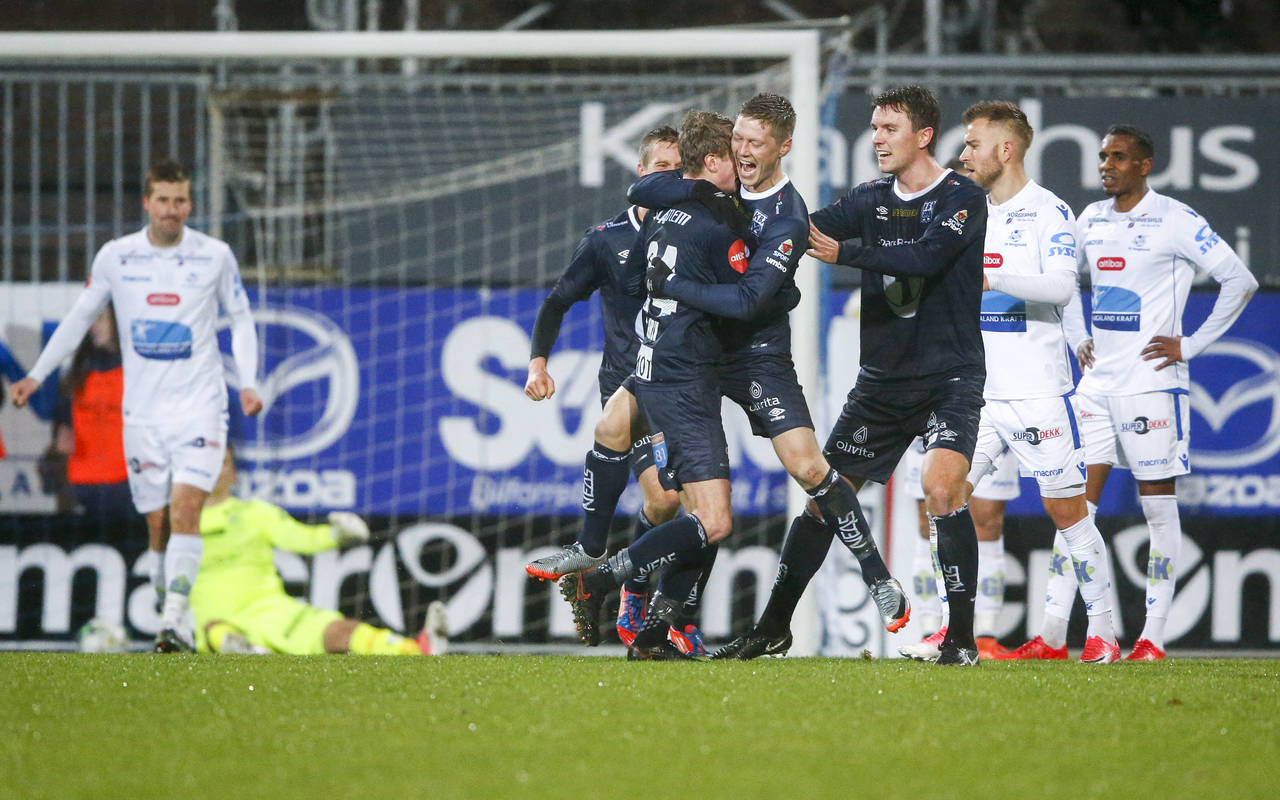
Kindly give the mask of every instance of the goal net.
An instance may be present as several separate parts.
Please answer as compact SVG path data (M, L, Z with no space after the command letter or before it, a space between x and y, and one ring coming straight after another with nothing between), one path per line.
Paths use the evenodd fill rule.
M312 588L340 594L317 602L355 603L354 612L409 631L421 623L427 601L443 596L457 637L487 647L499 641L544 645L572 641L572 620L551 584L529 582L522 569L527 561L574 539L581 522L581 473L600 405L596 376L603 344L598 298L579 305L566 317L548 367L559 385L555 396L536 405L522 395L534 316L585 231L626 209L625 188L635 177L639 138L657 124L675 125L692 108L734 114L744 100L762 90L794 95L789 59L703 60L642 57L576 60L568 53L553 60L512 65L475 57L413 76L375 74L299 76L284 87L278 76L241 76L234 87L211 94L211 140L218 172L210 181L227 198L222 233L240 256L245 282L257 295L272 413L240 428L248 491L295 509L349 507L370 517L389 538L361 555L369 564L342 563L339 580L312 581ZM709 636L722 639L757 615L771 584L787 508L787 480L766 440L753 440L741 410L726 408L725 421L732 441L738 526L706 593L703 626ZM625 545L641 498L634 483L621 501L612 547Z
M454 637L464 647L575 647L569 610L550 585L527 580L525 563L574 539L581 523L582 464L601 405L595 379L604 340L597 297L567 314L548 367L558 383L554 398L535 404L522 395L535 312L587 229L624 211L642 134L660 124L677 126L688 109L707 109L733 116L743 101L761 90L786 94L799 114L787 172L813 209L818 206L818 62L816 33L751 31L604 34L115 36L72 41L70 57L108 59L97 81L122 80L114 71L138 68L122 57L177 60L183 87L196 87L198 103L169 91L167 152L194 164L199 207L191 222L226 240L237 255L258 323L266 413L248 420L232 408L232 436L241 466L241 494L267 498L305 519L346 508L369 518L376 535L371 545L309 557L278 553L277 564L290 589L317 604L413 633L432 599L446 600ZM721 552L703 601L702 628L712 641L743 631L761 611L776 570L778 545L803 495L780 467L769 441L752 437L742 411L726 403L724 418L733 468L734 536ZM91 545L48 550L49 535L10 554L18 613L6 634L56 635L78 627L83 606L121 617L136 634L151 634L157 624L132 545L117 545L120 559ZM805 299L793 316L793 352L819 421L826 405L818 399L818 265L808 261L798 276ZM23 287L39 299L45 326L76 293L71 283ZM641 496L633 484L621 501L610 548L626 545ZM43 608L57 595L57 613L34 623L20 612L43 592ZM89 87L83 123L92 126L94 98L107 94ZM117 89L111 96L125 119L130 95ZM165 151L159 132L142 149ZM138 125L153 130L146 100ZM17 299L5 318L23 316Z

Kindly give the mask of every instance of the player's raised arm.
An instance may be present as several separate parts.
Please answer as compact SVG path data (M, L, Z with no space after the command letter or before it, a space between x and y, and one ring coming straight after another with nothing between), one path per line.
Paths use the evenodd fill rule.
M627 196L628 202L647 209L669 208L684 202L694 200L696 196L696 181L685 181L679 168L649 173L641 177L628 188ZM711 186L712 192L716 188Z
M863 235L858 208L865 183L855 187L835 202L811 214L810 219L813 229L838 242L859 238ZM811 240L810 245L814 244Z
M960 253L976 242L981 243L985 236L987 209L985 196L976 185L972 185L972 190L956 194L957 201L942 206L919 240L908 244L880 246L871 246L841 240L838 259L835 263L895 277L923 277L936 274L949 268Z

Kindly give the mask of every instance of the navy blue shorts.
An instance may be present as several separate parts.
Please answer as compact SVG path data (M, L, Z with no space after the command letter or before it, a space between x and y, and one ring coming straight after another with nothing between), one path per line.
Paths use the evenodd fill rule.
M926 449L943 448L962 453L971 464L976 444L985 375L946 378L927 386L887 388L882 385L868 386L860 379L850 392L824 448L824 454L831 465L843 475L883 483L888 480L905 450L916 436L924 437Z
M654 460L651 442L651 434L647 433L632 443L628 458L629 465L633 475L638 479L645 470L654 465ZM636 386L637 380L632 373L619 383L618 388L624 388L636 398L637 394ZM607 396L602 397L602 407L613 393L613 391Z
M660 481L665 489L677 489L686 484L715 479L728 479L730 475L727 443L721 419L721 401L717 382L710 375L698 381L674 384L658 384L636 381L637 399L649 425L654 463L658 467Z
M814 425L792 361L789 356L772 354L747 355L723 359L718 370L722 394L738 404L747 414L754 435L771 439L791 429L803 427L813 429Z

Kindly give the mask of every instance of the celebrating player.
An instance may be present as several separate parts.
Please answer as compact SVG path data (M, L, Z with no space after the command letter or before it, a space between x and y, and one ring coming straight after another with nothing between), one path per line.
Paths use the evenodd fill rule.
M926 506L937 532L939 556L949 595L950 621L936 664L978 664L973 635L973 605L976 591L977 547L973 524L964 502L965 484L976 439L985 372L979 319L982 245L986 219L986 198L974 182L941 167L933 156L941 113L935 97L922 87L904 87L876 96L870 124L880 170L891 176L859 185L838 201L811 216L810 254L822 260L862 268L861 370L823 451L828 461L858 489L867 480L886 482L911 439L922 434L927 445L922 475ZM764 651L789 639L790 618L805 587L825 558L833 532L821 527L787 543L767 608L748 636L765 640Z
M244 501L230 495L237 478L233 456L228 448L217 481L206 502L199 524L205 545L199 581L191 593L191 606L195 619L198 650L227 653L277 652L298 655L345 653L372 655L442 655L447 647L447 629L444 604L437 600L428 605L425 625L416 640L351 619L334 610L319 609L287 595L273 561L273 547L307 555L367 541L370 534L366 523L352 512L331 511L326 525L306 525L292 518L285 510L261 500Z
M651 529L632 544L589 571L563 576L560 589L572 606L578 631L588 645L598 642L597 620L605 593L632 578L648 575L662 565L701 560L701 552L728 536L732 528L727 444L720 419L719 385L713 369L721 354L709 315L661 295L659 281L651 282L640 320L642 336L634 374L629 380L652 435L654 459L667 485L679 488L686 515ZM708 283L733 270L734 258L746 258L745 245L737 233L700 202L689 202L648 215L642 228L643 244L637 243L629 259L634 265L659 260L669 269ZM706 177L723 192L734 192L736 183L730 143L732 122L711 112L692 112L684 119L679 138L680 160L687 178ZM667 640L641 642L642 629L631 646L643 656L658 655ZM684 599L681 591L667 590L666 597ZM680 576L696 578L696 571L681 569Z
M1084 372L1077 390L1087 466L1086 498L1094 512L1113 465L1132 470L1150 535L1145 627L1125 660L1157 660L1165 657L1164 628L1173 599L1182 534L1175 491L1175 477L1189 473L1189 360L1214 342L1240 314L1259 284L1228 244L1192 208L1147 188L1154 152L1151 136L1133 126L1115 125L1106 131L1099 153L1099 172L1107 199L1090 204L1078 218L1079 264L1088 266L1093 289L1092 338L1086 330L1078 293L1074 293L1063 323ZM1211 313L1193 335L1183 337L1181 317L1196 269L1206 272L1221 285ZM1076 588L1070 577L1051 573L1046 602L1046 628L1065 630Z
M123 442L134 506L146 516L151 550L162 553L152 584L165 587L160 630L155 641L156 652L191 651L193 641L185 623L189 595L196 580L203 547L198 527L201 508L218 475L227 433L227 394L216 334L219 302L231 319L232 350L240 384L240 406L245 415L256 415L264 406L256 390L257 336L234 256L226 243L184 226L192 208L190 176L184 168L170 161L159 161L147 173L143 201L149 220L147 228L107 243L97 252L86 288L51 337L29 374L10 388L15 405L22 408L44 379L70 354L108 301L113 303L119 325L124 373Z
M852 486L840 478L822 454L791 356L788 305L771 314L757 314L762 301L796 291L794 274L808 241L807 208L780 165L789 150L796 117L789 100L777 94L761 93L743 103L733 129L734 156L741 185L740 197L752 215L747 241L752 254L740 281L705 285L678 273L666 278L663 291L675 299L721 317L719 331L725 352L720 365L721 392L744 408L755 434L769 437L782 464L814 500L809 510L794 520L787 538L809 536L813 529L831 528L859 560L863 577L889 631L898 631L909 619L909 603L899 583L891 577L872 536ZM666 205L698 187L663 174L638 181L629 194L634 199L649 197L655 205ZM763 654L764 640L741 637L717 652L716 657L752 658ZM786 652L790 640L772 643L771 653Z
M630 391L621 387L634 368L639 345L634 326L644 298L624 293L620 276L647 210L633 205L615 217L592 228L580 241L567 268L542 304L535 323L525 394L537 402L555 394L555 382L547 370L547 358L558 334L562 318L569 307L599 290L605 334L604 352L598 378L604 412L595 430L595 444L586 457L583 498L584 526L577 540L559 552L532 561L525 569L532 577L554 580L567 573L596 566L603 561L610 526L619 497L627 484L628 465L643 490L644 503L636 519L633 541L656 524L671 520L678 508L678 495L660 486L647 431L636 438L632 434L635 400ZM678 133L668 125L650 130L640 141L638 175L679 168ZM629 645L640 625L647 598L647 583L632 579L623 588L618 633L624 644Z

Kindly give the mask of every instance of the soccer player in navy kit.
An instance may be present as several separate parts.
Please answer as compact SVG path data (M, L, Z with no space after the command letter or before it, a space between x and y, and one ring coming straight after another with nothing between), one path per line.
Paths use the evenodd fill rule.
M578 244L570 262L540 308L534 326L525 394L537 402L555 394L555 381L547 371L547 361L567 309L599 289L605 336L604 352L598 378L603 406L634 403L628 391L613 397L635 366L638 347L635 325L644 297L625 293L622 276L630 250L634 246L647 210L633 205L610 220L592 227ZM598 444L586 456L583 507L588 513L579 539L558 553L534 560L525 568L532 577L553 580L569 570L593 567L602 560L617 500L626 484L627 464L644 491L644 504L637 521L636 538L651 526L670 520L679 508L676 493L660 486L647 437L635 440L630 448L614 450ZM638 174L679 168L678 131L663 125L648 132L640 141ZM629 429L623 433L625 441L632 442ZM612 417L606 411L603 425Z
M720 418L719 387L714 368L722 352L709 314L651 291L642 309L641 341L631 385L651 431L655 462L680 492L686 515L654 528L594 569L563 576L560 589L572 606L578 631L589 645L598 641L597 621L604 595L629 579L692 558L730 534L732 525L727 444ZM736 258L745 258L746 248L738 233L700 202L689 202L649 214L642 229L643 243L628 261L641 265L658 259L676 273L713 283ZM690 112L682 126L679 144L681 162L688 178L705 177L726 193L737 188L730 145L731 121L710 112ZM642 657L654 654L650 647L632 643Z
M794 304L781 304L777 311L759 313L766 300L798 295L793 275L808 242L807 206L781 168L781 159L790 149L796 114L787 98L764 92L743 103L734 126L734 154L741 185L740 197L752 215L747 240L752 255L739 281L704 284L678 274L666 279L664 293L720 317L717 328L725 351L719 364L721 391L747 412L754 434L770 438L783 465L814 499L809 510L794 520L786 541L821 533L828 521L860 562L864 578L890 632L900 629L909 619L909 604L899 584L891 577L871 535L852 486L840 478L823 457L791 357L788 311ZM694 196L699 186L664 173L646 177L633 186L628 197L657 207ZM712 656L750 658L764 654L759 638L741 637ZM773 642L769 653L785 652L791 640Z
M941 114L935 97L921 86L889 90L875 98L871 124L879 168L890 176L855 186L846 196L811 216L810 254L824 261L862 268L861 371L824 449L829 462L859 488L867 480L885 482L915 435L924 435L927 450L921 475L927 510L937 531L939 559L947 583L951 620L936 663L970 665L979 663L973 636L973 605L976 594L977 546L973 524L963 500L978 427L985 376L984 352L979 322L986 201L983 190L967 178L940 167L933 155ZM784 553L778 582L753 635L770 642L784 640L800 593L826 556L829 540L810 535Z

